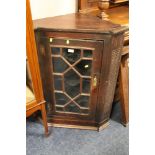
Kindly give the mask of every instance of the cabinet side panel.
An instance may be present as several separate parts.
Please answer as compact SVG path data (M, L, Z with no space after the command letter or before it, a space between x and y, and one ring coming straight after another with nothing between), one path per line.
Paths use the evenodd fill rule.
M37 47L38 56L40 69L41 74L41 78L42 82L44 96L46 101L46 105L47 113L49 116L53 110L53 104L51 104L53 101L53 96L51 95L52 93L51 89L52 87L51 68L50 55L50 51L48 43L48 40L45 35L41 32L36 31L35 34L36 41Z
M123 34L118 34L120 35L115 35L107 42L107 46L105 49L105 54L103 54L103 60L101 74L101 78L102 78L100 87L100 91L98 100L99 100L98 110L98 114L96 118L97 122L100 124L105 121L109 119L111 111L112 104L114 96L115 89L118 75L121 58L121 53L123 45L123 41L124 39Z

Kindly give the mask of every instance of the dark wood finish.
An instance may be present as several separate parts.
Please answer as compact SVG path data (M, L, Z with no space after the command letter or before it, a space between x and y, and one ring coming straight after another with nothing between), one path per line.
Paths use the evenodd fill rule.
M43 121L43 122L45 129L45 133L47 136L48 132L47 121L46 116L45 103L42 90L42 86L41 81L39 68L37 54L35 41L33 27L32 22L32 18L30 9L30 5L29 0L27 0L26 3L26 23L27 21L26 30L26 46L27 56L30 72L32 80L33 86L33 90L35 98L35 99L31 101L26 103L26 117L30 116L33 113L38 110L41 110Z
M129 11L128 0L113 0L109 1L110 3L109 8L107 7L106 11L104 10L106 6L106 5L104 4L109 3L104 0L100 0L99 3L97 1L96 4L98 3L99 7L99 9L91 9L86 3L88 3L88 1L85 1L85 5L87 8L85 7L83 11L83 7L81 6L79 12L89 15L95 16L99 16L100 18L102 17L98 15L102 14L106 16L104 17L109 19L108 20L116 24L119 24L123 26L123 25L128 27L129 19ZM122 116L123 124L127 124L129 120L128 117L128 102L129 104L128 95L128 80L127 78L128 74L128 69L127 65L123 66L121 65L120 68L120 72L117 83L115 94L114 102L121 100L121 104L122 110L123 115ZM126 31L124 35L124 47L122 51L122 60L121 64L123 64L124 64L124 57L127 57L124 55L128 54L129 35L129 31ZM82 5L82 1L81 0L81 5ZM102 18L104 18L103 16Z
M70 14L57 17L52 17L46 18L39 20L35 20L34 23L34 28L39 30L44 29L52 31L69 32L75 32L100 33L115 33L116 29L119 33L123 32L126 28L125 29L118 24L114 24L110 22L104 21L102 21L98 18L91 16L78 13L74 14Z
M124 37L123 35L126 29L117 24L113 24L107 21L103 21L95 17L79 14L70 14L62 16L43 19L38 20L34 21L35 29L36 40L39 62L42 81L45 99L47 102L47 108L48 120L49 124L55 124L55 126L65 126L69 125L69 127L74 126L80 127L80 129L82 125L84 130L90 128L100 130L103 126L104 128L109 120L116 82L119 69L121 54L123 43ZM86 78L91 78L91 89L90 97L91 99L88 106L89 112L85 114L78 112L68 112L64 110L62 112L56 111L56 97L53 92L64 93L69 98L65 92L64 85L61 91L56 91L53 75L63 76L70 69L62 71L65 73L54 72L54 62L53 58L59 58L63 59L64 63L74 70L79 77L82 78L79 71L74 68L81 60L77 61L75 61L73 65L69 63L67 59L63 56L62 52L63 48L76 49L80 49L82 58L80 59L85 60L91 60L93 65L93 69L90 76L83 76ZM83 58L83 50L90 49L93 51L93 57L89 58ZM51 48L56 47L60 48L60 54L53 56ZM71 97L71 101L75 99L74 97ZM74 103L80 108L76 101ZM69 102L63 106L64 109ZM81 86L79 89L81 90Z

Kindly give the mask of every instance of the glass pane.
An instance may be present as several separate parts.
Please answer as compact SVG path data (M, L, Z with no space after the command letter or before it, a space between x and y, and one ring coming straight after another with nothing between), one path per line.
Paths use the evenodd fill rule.
M55 93L56 104L58 105L62 105L66 104L69 100L67 96L65 94L61 93Z
M91 75L92 61L90 60L81 60L75 67L78 71L79 73L86 76L90 76Z
M64 48L63 51L63 55L66 60L72 64L76 62L80 57L81 51L80 49L74 49Z
M82 85L82 92L85 93L90 93L91 80L89 79L87 79L83 78Z
M82 95L75 100L81 107L88 107L89 101L89 96L84 96Z
M64 111L63 108L64 107L57 107L56 105L56 111Z
M62 90L62 77L60 76L54 75L54 84L55 90Z
M69 96L73 97L72 98L76 96L80 93L80 77L74 72L76 71L70 70L64 75L65 86L65 90Z
M61 73L65 71L68 67L68 65L64 62L65 61L58 57L54 57L52 58L53 64L53 68L54 72L59 73Z
M79 107L72 102L70 104L65 107L65 109L67 112L71 112L80 113L80 111Z
M54 73L61 73L63 74L70 66L70 70L65 73L64 76L64 80L62 80L62 76L58 75L53 75L54 77L54 86L55 90L63 91L62 90L62 82L64 82L64 89L65 93L61 92L55 92L56 107L56 111L62 111L63 113L64 109L67 112L79 113L88 114L89 112L89 108L88 110L89 105L89 101L90 97L85 95L80 95L80 84L82 85L82 93L90 93L91 85L91 79L87 78L83 78L81 76L82 80L81 83L80 82L80 74L84 76L91 76L92 64L92 60L87 60L81 59L81 51L80 49L68 48L62 48L62 57L61 57L60 52L60 48L54 47L52 47L51 50L53 56L52 56L53 69ZM92 58L93 56L92 50L83 50L83 56L86 58ZM72 66L75 62L80 61L74 66L73 70L68 63L70 63ZM78 95L79 95L79 97L73 101L72 102L70 98L71 97L72 99ZM78 70L75 73L74 69ZM67 103L69 103L67 106L64 106ZM60 55L60 56L54 56L55 55ZM78 107L78 103L79 105L81 107ZM60 105L65 107L60 107ZM67 60L68 62L67 64L66 62ZM76 73L78 72L80 73L78 74ZM71 96L70 97L66 97L69 96ZM76 103L73 102L75 101ZM80 109L83 108L85 109Z
M52 54L55 55L59 55L60 53L60 48L54 47L52 47L51 50Z
M83 53L84 57L87 57L92 58L92 50L84 50Z

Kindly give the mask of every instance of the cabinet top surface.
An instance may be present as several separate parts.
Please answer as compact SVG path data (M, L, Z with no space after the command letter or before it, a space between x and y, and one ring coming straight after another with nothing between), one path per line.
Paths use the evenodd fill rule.
M111 32L116 31L116 34L118 31L122 31L122 27L120 25L116 24L114 24L108 21L104 21L96 17L91 16L78 13L73 13L75 14L69 14L60 16L44 18L42 19L38 19L33 21L34 29L45 29L59 31L79 32L85 32L102 33L107 33Z

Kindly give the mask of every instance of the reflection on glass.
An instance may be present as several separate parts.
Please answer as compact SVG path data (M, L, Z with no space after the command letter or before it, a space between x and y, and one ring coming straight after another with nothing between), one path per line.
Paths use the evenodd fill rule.
M74 72L76 71L70 70L64 75L65 86L65 90L69 96L74 97L80 93L80 77Z
M62 77L60 76L54 75L54 84L55 90L62 90Z
M63 48L51 47L52 58L53 70L54 73L62 73L60 74L53 74L54 82L54 89L58 91L55 91L55 98L56 102L55 108L57 112L68 112L87 114L89 113L89 104L90 96L86 96L86 94L90 94L91 84L91 80L89 77L91 76L92 66L92 59L88 59L93 57L93 52L94 51L90 50L83 49L83 60L81 57L81 49L67 48ZM77 96L79 97L71 101L70 96L72 99ZM88 77L82 77L83 76L90 76ZM70 69L66 72L64 72L68 69ZM77 62L76 66L74 64ZM64 86L64 91L63 88L63 84ZM61 52L62 50L62 54L61 56ZM83 93L82 95L79 93ZM81 77L81 81L80 80Z
M73 86L77 86L80 82L80 77L76 74L74 70L73 71L72 69L68 71L65 75L65 81L68 85Z
M81 50L79 49L75 49L63 48L63 55L66 60L72 64L74 63L79 59L80 59Z
M92 50L84 50L83 53L84 58L85 57L92 58Z
M92 61L90 60L81 60L75 67L78 71L79 73L86 76L90 76L91 75Z
M82 107L88 107L89 101L89 96L84 96L82 95L76 99L76 102Z
M55 93L56 105L62 105L66 104L69 100L67 96L65 94L61 93Z
M65 109L67 112L71 112L80 113L80 111L79 107L72 102L73 103L71 103L65 107Z
M55 55L59 55L60 53L60 48L54 47L52 47L51 50L52 54Z
M64 62L65 61L58 57L54 57L52 58L53 64L53 68L54 72L59 73L61 73L65 71L68 67L68 65Z
M85 93L90 93L91 80L89 79L83 78L82 85L82 92Z

